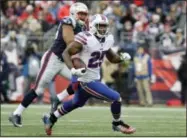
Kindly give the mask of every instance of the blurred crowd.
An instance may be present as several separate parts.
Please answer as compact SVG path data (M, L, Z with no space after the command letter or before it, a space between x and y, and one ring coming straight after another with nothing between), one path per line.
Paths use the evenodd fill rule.
M5 101L9 101L10 94L9 96L6 91L11 93L17 90L16 78L20 76L27 78L23 85L24 91L30 87L30 83L34 80L39 69L40 59L44 51L51 45L55 35L55 28L63 17L69 15L69 8L74 1L39 1L25 0L19 1L15 0L7 1L2 1L1 15L1 59L6 67L7 69L0 79L1 83L0 89L4 88L2 93ZM168 0L163 1L161 0L123 0L121 1L82 1L90 8L90 17L97 13L102 13L108 17L110 24L110 31L114 34L115 40L115 45L114 50L119 52L124 51L130 53L132 57L136 57L137 55L137 50L139 47L143 48L143 54L149 55L151 60L151 54L150 49L155 48L159 49L163 52L170 50L181 48L186 48L186 15L187 1ZM102 82L120 91L127 104L128 103L136 72L132 71L135 64L133 59L128 63L117 65L112 65L105 59L102 69ZM148 70L148 78L152 80L153 77L151 77ZM47 40L51 40L50 44ZM46 42L48 43L46 47Z

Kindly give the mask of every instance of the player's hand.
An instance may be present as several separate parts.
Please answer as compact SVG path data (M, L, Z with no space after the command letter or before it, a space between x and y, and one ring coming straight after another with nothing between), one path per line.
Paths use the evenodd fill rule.
M73 68L71 70L72 75L80 76L85 75L86 71L86 68L81 68L77 69Z
M122 61L129 60L131 59L131 56L127 53L120 53L120 57Z

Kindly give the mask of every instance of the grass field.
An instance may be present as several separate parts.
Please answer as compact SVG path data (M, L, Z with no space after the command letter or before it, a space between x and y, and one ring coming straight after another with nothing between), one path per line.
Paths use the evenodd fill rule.
M104 106L100 107L96 106L86 106L82 108L77 110L76 110L65 116L59 119L54 127L52 136L109 136L113 137L120 136L186 136L186 108L178 108L156 107L149 108L131 107L123 107L122 112L122 119L129 123L137 129L136 133L131 135L125 135L121 133L117 132L113 132L111 128L111 121L112 117L111 116L110 109L108 106L104 107ZM15 128L9 123L8 118L9 114L18 106L16 105L8 105L4 104L6 105L1 105L1 136L46 136L41 118L43 114L49 112L49 105L31 105L23 114L23 128Z

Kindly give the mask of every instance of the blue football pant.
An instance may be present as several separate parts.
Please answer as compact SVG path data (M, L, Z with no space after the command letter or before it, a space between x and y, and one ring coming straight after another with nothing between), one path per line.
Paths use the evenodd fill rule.
M119 101L120 99L120 94L117 92L111 89L107 86L103 84L99 81L93 81L95 82L86 83L80 82L74 83L72 84L74 89L76 91L73 98L69 100L66 102L64 102L62 106L59 110L59 112L63 115L64 115L69 112L70 112L75 109L79 107L80 107L84 106L87 100L91 97L95 97L95 98L107 101L112 102L114 103ZM114 112L120 112L120 109L116 109L118 110ZM121 107L121 104L120 105Z

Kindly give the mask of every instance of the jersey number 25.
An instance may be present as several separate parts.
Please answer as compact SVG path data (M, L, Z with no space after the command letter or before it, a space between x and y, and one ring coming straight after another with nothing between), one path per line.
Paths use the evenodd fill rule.
M92 53L91 52L91 57L93 57L89 60L88 65L89 68L96 68L101 66L103 59L105 55L106 51L96 51Z

